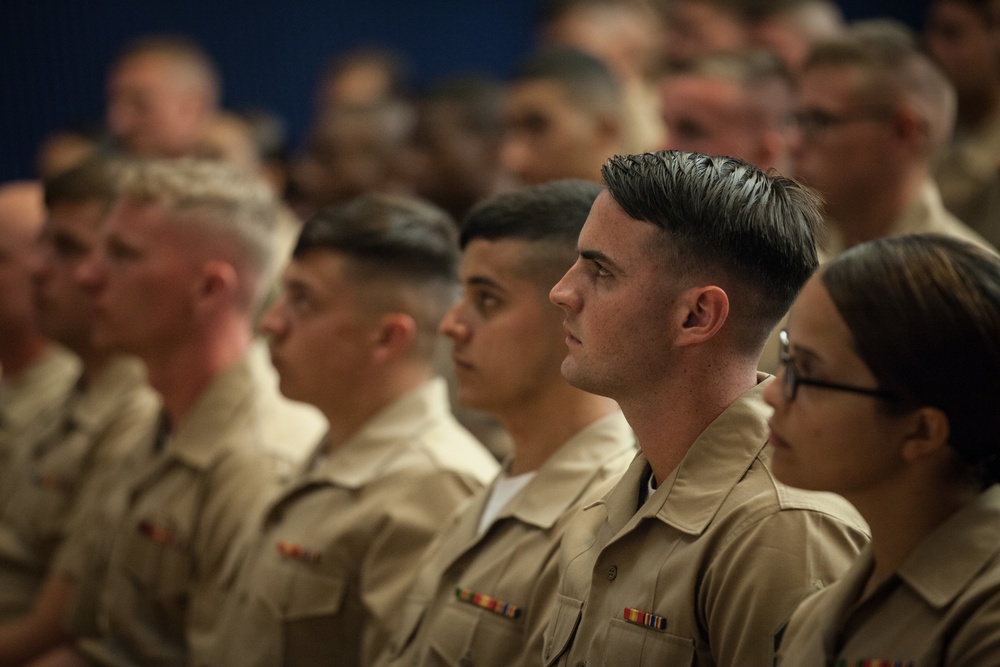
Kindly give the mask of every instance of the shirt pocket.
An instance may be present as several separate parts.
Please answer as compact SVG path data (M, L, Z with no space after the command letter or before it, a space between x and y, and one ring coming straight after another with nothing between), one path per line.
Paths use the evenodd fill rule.
M683 667L694 664L695 652L695 644L693 639L670 634L666 632L620 619L612 619L609 628L605 654L602 664L617 667L650 667L668 665L675 667Z
M427 664L437 666L460 667L464 665L499 664L514 664L513 660L523 645L524 622L520 619L508 618L487 609L480 608L472 604L452 599L444 608L439 618L434 619L429 635Z
M551 621L544 633L544 646L543 655L544 665L548 667L555 664L572 642L581 618L583 602L563 595L557 595L555 611Z
M412 640L424 617L427 609L431 601L423 597L408 597L405 603L388 646L387 655L393 660L398 659L407 648Z
M181 602L187 597L194 572L192 561L187 549L186 539L169 529L150 521L140 521L128 538L122 553L122 565L129 578L151 598L161 601Z

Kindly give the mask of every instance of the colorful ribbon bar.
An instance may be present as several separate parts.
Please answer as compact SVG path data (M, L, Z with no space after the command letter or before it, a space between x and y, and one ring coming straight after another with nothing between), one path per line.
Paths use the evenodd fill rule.
M667 620L663 617L652 614L635 609L626 607L624 610L624 619L629 622L649 627L661 631L666 630Z
M63 491L70 491L74 487L71 481L52 474L35 473L33 477L34 484L39 487L50 490Z
M276 545L279 554L286 558L297 560L311 564L317 563L320 559L320 553L316 551L291 543L282 541L278 541Z
M455 592L456 598L462 601L511 619L515 619L519 617L521 613L521 609L516 605L502 601L487 595L475 592L469 589L461 587L456 587Z
M168 529L145 520L138 523L138 528L139 532L156 544L167 546L173 546L177 541L173 532Z

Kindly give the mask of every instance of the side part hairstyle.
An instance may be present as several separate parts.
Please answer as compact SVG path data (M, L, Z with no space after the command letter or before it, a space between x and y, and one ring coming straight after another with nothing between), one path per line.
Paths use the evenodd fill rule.
M925 234L881 239L854 247L823 267L820 279L851 332L855 349L882 387L900 400L883 403L889 411L904 411L925 406L939 408L949 420L949 441L959 458L984 485L1000 481L1000 278L1000 258L967 242L939 235Z
M748 352L758 351L818 264L814 237L822 221L819 198L811 191L784 177L766 174L741 159L674 151L662 151L640 155L616 156L608 160L601 171L611 196L631 218L657 226L669 240L664 261L673 275L692 280L718 280L727 291L742 291L741 298L731 299L729 325L739 329L737 338Z
M299 259L312 252L321 251L338 253L348 258L347 278L364 291L367 308L384 312L399 310L412 316L417 326L417 355L428 359L434 354L438 324L455 299L458 284L457 269L459 257L455 222L443 210L417 199L395 195L369 194L323 210L306 222L292 253L293 258Z

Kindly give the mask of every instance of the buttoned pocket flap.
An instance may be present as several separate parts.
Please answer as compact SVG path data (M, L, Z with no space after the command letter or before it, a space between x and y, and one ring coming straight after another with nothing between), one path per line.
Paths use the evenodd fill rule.
M547 667L554 664L567 649L572 641L581 618L583 602L560 594L557 595L555 612L551 621L545 632L543 655L544 663Z
M307 565L295 568L285 610L285 620L292 621L337 614L342 605L346 587L343 576L310 570Z
M141 584L153 597L163 599L174 599L185 595L191 580L192 572L190 557L177 541L172 542L161 536L151 536L144 523L137 531L128 536L123 551L123 566L133 579Z
M612 619L608 634L608 640L603 665L619 667L651 667L665 665L683 667L694 664L695 648L693 639L670 634L666 632L620 619Z

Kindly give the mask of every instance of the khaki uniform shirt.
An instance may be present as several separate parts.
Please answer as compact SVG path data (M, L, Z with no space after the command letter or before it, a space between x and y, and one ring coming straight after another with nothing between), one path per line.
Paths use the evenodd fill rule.
M867 540L866 526L853 509L837 496L792 490L777 483L770 472L766 450L768 408L761 399L763 381L737 400L700 435L677 468L636 511L639 496L648 483L650 467L641 453L606 498L586 508L572 523L560 547L562 577L553 614L544 635L543 664L631 667L641 665L772 665L775 654L775 640L796 605L813 589L829 583L843 574Z
M936 166L935 176L945 207L960 219L981 234L996 247L1000 247L1000 199L997 195L1000 190L1000 106L982 126L972 131L957 132L950 146Z
M213 627L219 601L213 594L225 560L246 520L259 500L271 492L277 477L275 460L265 455L260 444L253 382L246 360L233 365L214 379L189 414L167 440L164 449L148 461L133 481L125 513L116 533L98 611L99 639L82 639L78 648L99 665L187 665L188 650L197 648Z
M328 454L322 443L307 468L270 503L238 569L226 598L214 650L195 654L195 665L368 665L391 634L388 619L400 608L422 553L458 507L494 477L499 469L495 459L450 416L444 380L434 379L387 406L350 439Z
M964 240L996 252L994 247L980 235L971 229L944 208L937 186L932 182L928 182L922 190L920 196L909 205L898 219L894 221L887 236L897 236L922 233L937 233ZM821 261L834 257L847 249L845 241L838 230L835 222L824 226L818 240Z
M806 600L794 614L781 644L780 664L789 666L808 665L872 665L984 667L1000 664L1000 486L993 485L941 525L907 557L897 572L863 601L859 601L874 565L872 549L866 549L842 580Z
M457 515L424 560L384 661L393 665L509 666L536 663L541 652L543 625L558 583L558 546L569 518L583 505L601 496L622 474L636 453L635 438L620 411L594 422L563 445L537 471L534 477L501 511L482 534L477 526L491 493L484 490L469 507Z
M68 406L68 401L80 373L80 363L76 356L65 349L53 345L38 362L15 378L4 377L0 382L0 506L5 505L12 491L13 480L18 477L17 467L23 465L35 443L50 436L56 426L62 423Z
M69 408L50 438L34 444L25 465L18 466L9 499L0 510L0 611L18 615L28 612L74 517L85 515L114 481L108 477L137 444L147 438L155 425L159 411L159 399L145 383L145 374L140 361L122 357L110 360L89 386L78 388L68 402Z

